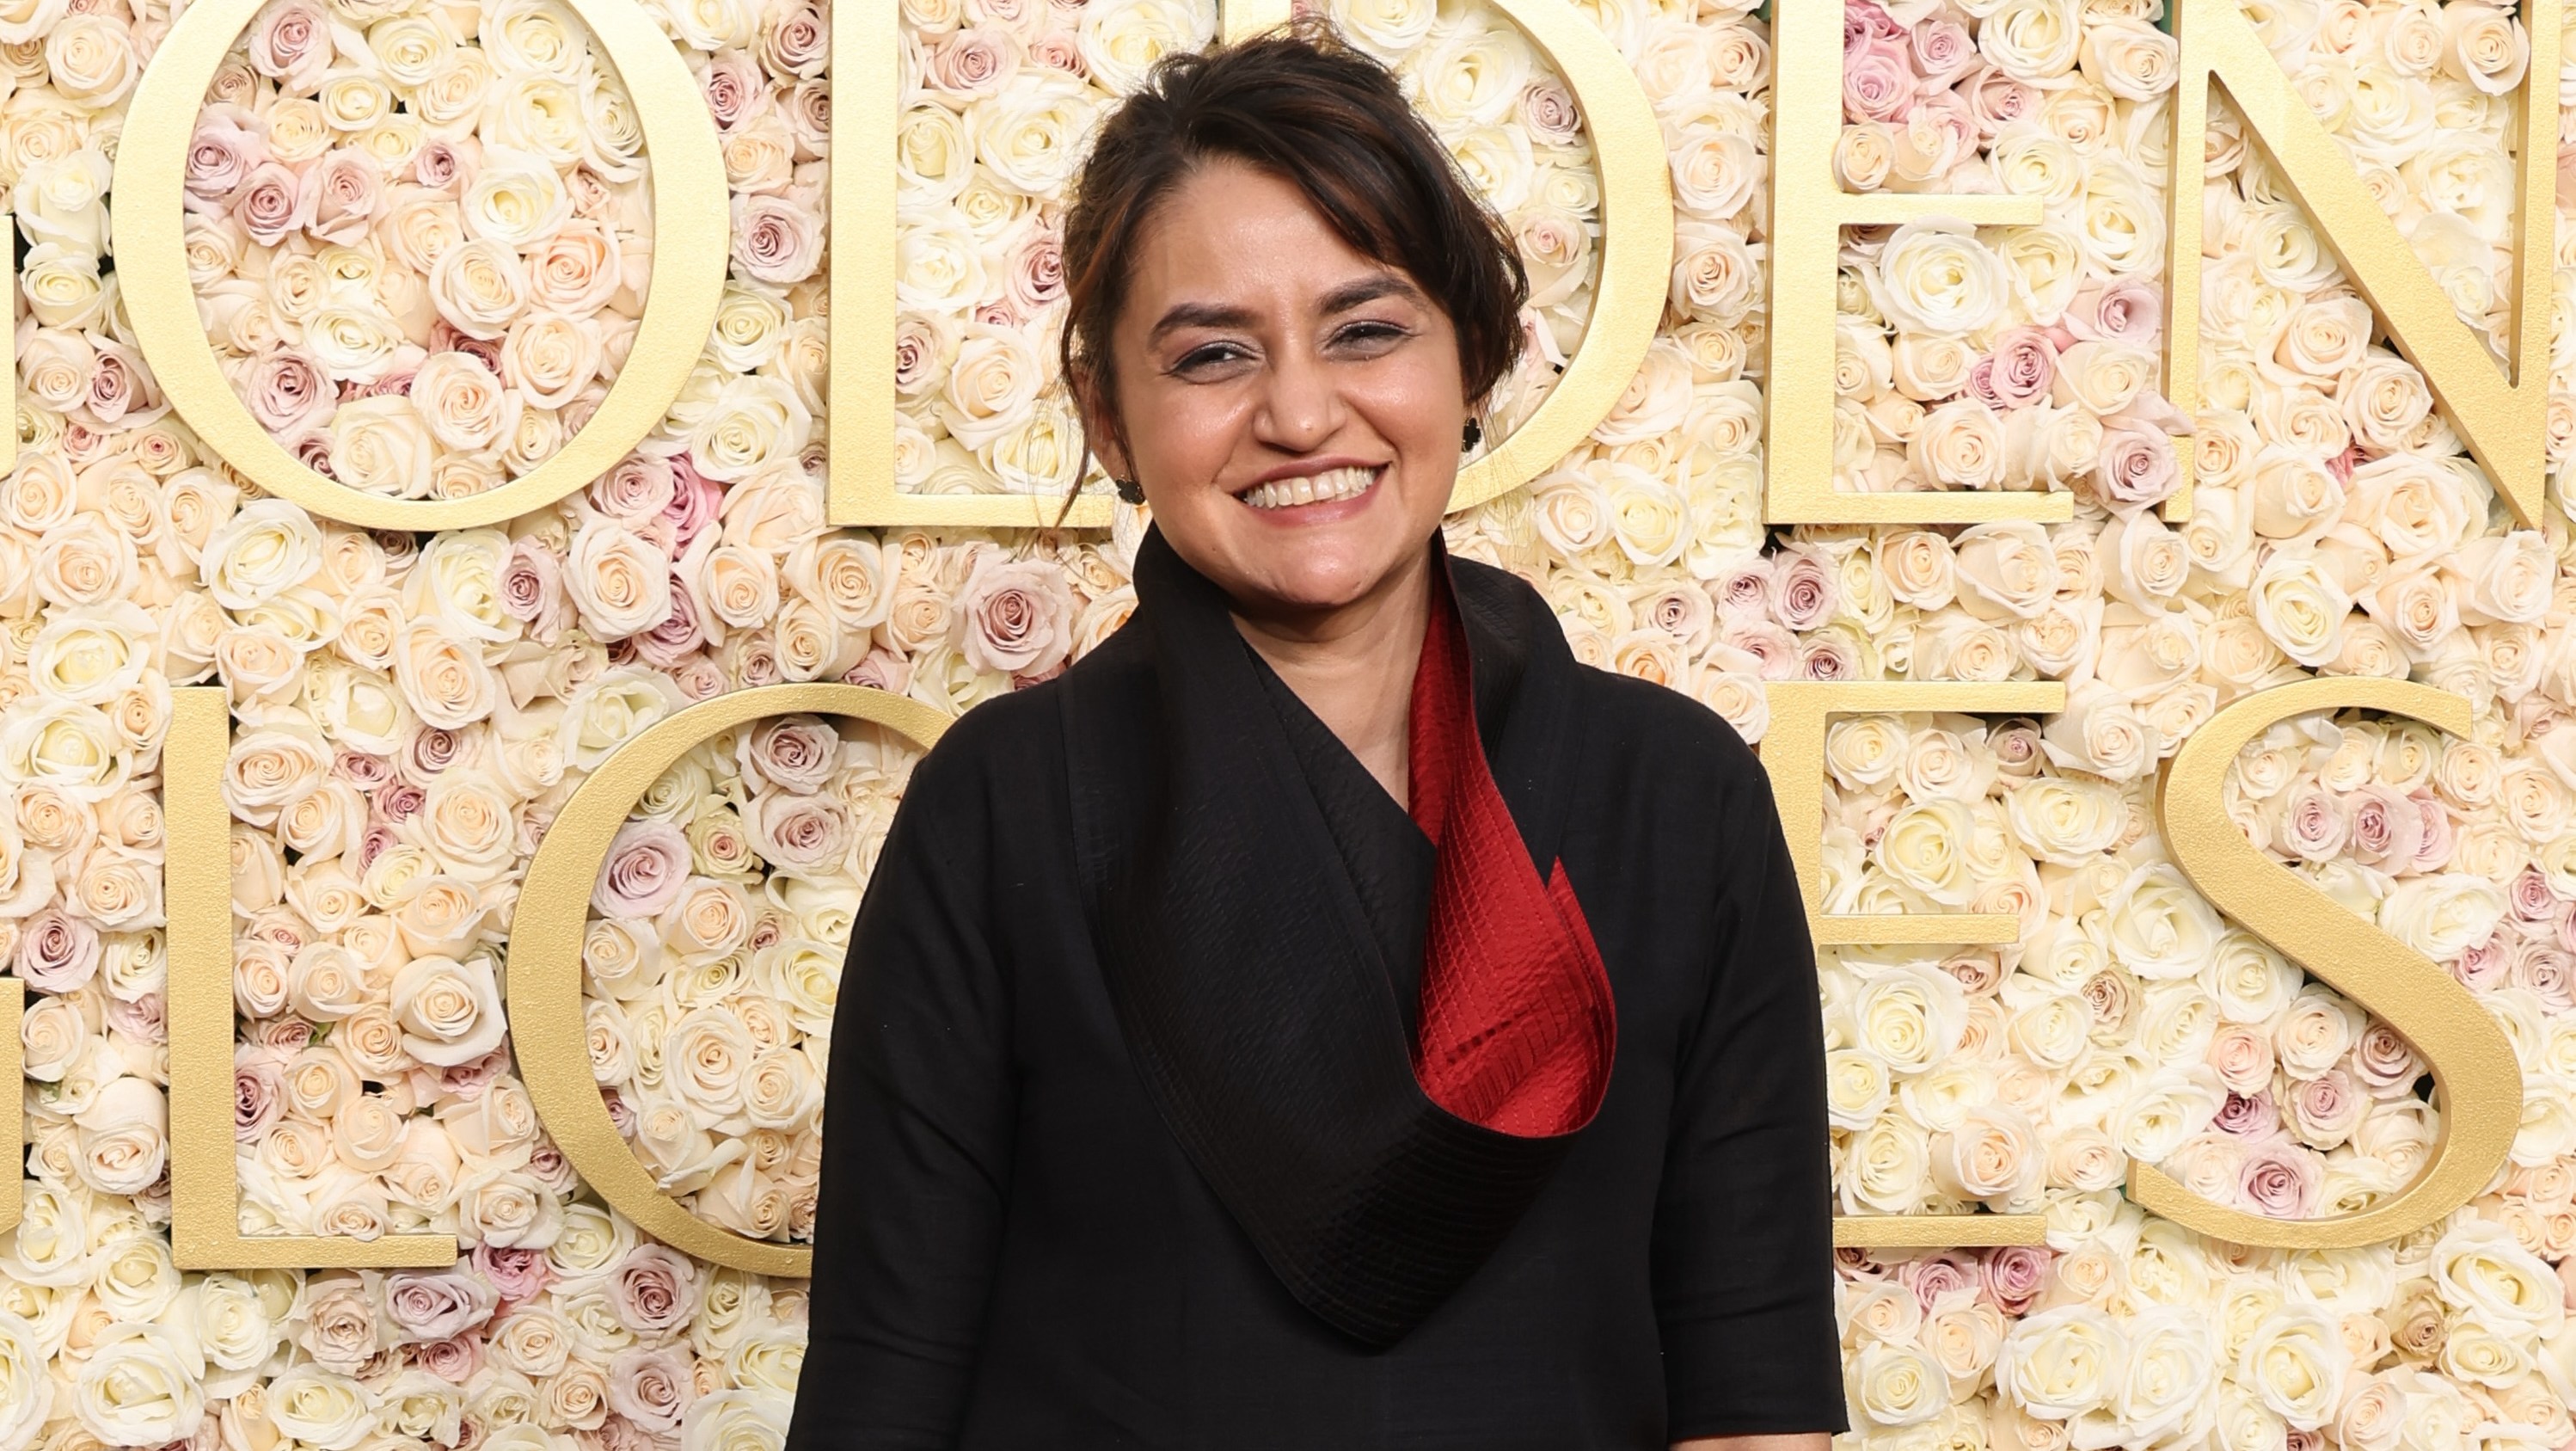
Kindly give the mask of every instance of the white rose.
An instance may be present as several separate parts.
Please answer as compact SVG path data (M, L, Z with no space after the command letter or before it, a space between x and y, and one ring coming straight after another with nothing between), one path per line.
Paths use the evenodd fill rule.
M1966 224L1946 219L1925 219L1900 226L1881 248L1877 268L1865 274L1871 297L1882 315L1901 330L1941 334L1971 334L1993 325L2007 292L2002 267Z
M2439 962L2448 962L2491 938L2505 910L2504 892L2491 880L2464 872L2447 872L2434 875L2398 879L2378 905L2378 924L2407 947Z
M2263 1404L2296 1429L2311 1432L2333 1417L2352 1360L2337 1326L2322 1311L2306 1306L2289 1306L2268 1317L2246 1341L2237 1358L2233 1379L2254 1391Z
M435 955L416 957L396 973L390 990L392 1007L405 1032L404 1047L416 1060L435 1066L460 1066L497 1048L506 1027L491 962L480 954L466 961Z
M2005 1400L2030 1415L2047 1420L2070 1420L2102 1408L2110 1398L2128 1354L2120 1328L2104 1311L2087 1303L2044 1310L2020 1319L2007 1334L1994 1366L1997 1390Z
M160 1323L111 1323L95 1340L71 1381L72 1408L85 1430L112 1446L155 1446L196 1436L206 1410L200 1385L204 1364L183 1330Z
M1957 980L1926 963L1906 962L1887 969L1862 984L1850 1007L1854 1041L1900 1074L1920 1073L1938 1065L1956 1049L1967 1023L1965 996Z
M267 1384L267 1416L280 1431L328 1451L353 1451L373 1427L376 1397L357 1381L309 1363L296 1365Z
M1920 1424L1937 1416L1950 1405L1949 1382L1936 1360L1919 1348L1873 1340L1846 1361L1845 1382L1847 1401L1872 1425L1892 1427Z

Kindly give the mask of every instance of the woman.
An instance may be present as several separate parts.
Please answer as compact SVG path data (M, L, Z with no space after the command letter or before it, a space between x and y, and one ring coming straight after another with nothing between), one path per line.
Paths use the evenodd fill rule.
M1816 978L1796 885L1761 767L1719 719L1675 692L1576 666L1542 597L1512 575L1444 556L1439 526L1475 408L1513 361L1524 285L1509 242L1378 65L1307 29L1163 63L1102 131L1068 222L1066 368L1104 468L1151 504L1133 621L1064 676L970 713L918 767L859 914L834 1037L808 1354L790 1443L796 1448L1509 1448L1818 1447L1842 1424L1829 1249L1827 1136Z

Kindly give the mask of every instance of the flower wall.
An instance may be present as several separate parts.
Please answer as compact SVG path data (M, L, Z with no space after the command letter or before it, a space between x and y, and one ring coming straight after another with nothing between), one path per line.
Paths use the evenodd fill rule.
M2013 947L1823 953L1837 1191L1845 1214L2041 1212L2044 1247L1840 1253L1853 1442L1878 1447L2562 1448L2576 1427L2576 728L2576 601L2563 522L2519 530L2224 104L2208 133L2202 414L2179 419L2159 378L2173 46L2156 0L1850 0L1836 168L1846 189L2034 195L2039 225L1973 229L1935 219L1844 234L1836 360L1838 487L2070 492L2071 524L1767 529L1762 520L1770 37L1740 0L1574 0L1626 58L1665 132L1677 220L1663 327L1593 440L1525 489L1451 519L1451 548L1522 572L1555 604L1578 656L1694 695L1758 743L1773 680L2062 680L2069 708L2045 718L1855 716L1828 732L1823 868L1831 911L2014 913ZM173 17L130 0L0 2L0 171L18 230L18 462L0 492L0 958L26 990L24 1223L0 1243L0 1447L754 1449L781 1441L802 1349L804 1285L689 1262L590 1198L548 1138L514 1067L501 1001L516 882L567 794L621 744L696 698L787 680L871 684L951 713L1058 672L1126 619L1136 510L1105 534L837 529L824 523L829 7L816 0L648 2L717 119L732 203L731 283L695 375L649 439L586 490L505 526L423 535L358 532L246 487L170 412L134 343L115 275L107 194L127 97ZM209 87L185 166L186 256L209 346L258 423L315 470L388 498L467 496L530 471L584 425L623 364L652 275L654 230L636 100L557 0L271 0ZM875 727L788 717L702 744L646 794L598 879L583 953L590 1068L638 1159L700 1217L756 1239L808 1238L841 943L917 750ZM1163 52L1213 35L1214 8L1170 0L904 0L898 215L897 484L907 492L1050 494L1100 484L1052 378L1064 192L1092 123ZM2228 1247L2142 1214L2119 1190L2133 1159L2220 1203L2292 1220L2368 1207L2412 1180L2441 1132L2423 1061L2400 1034L2210 909L2166 857L2153 815L2158 763L2228 701L2315 673L2410 677L2472 701L2470 735L2357 716L2284 723L2241 754L2224 805L2257 845L2459 980L2505 1029L2527 1088L2509 1167L2465 1210L2396 1244L2298 1254ZM2529 46L2512 14L2475 0L2271 0L2247 13L2464 320L2504 337L2516 200L2507 136ZM171 1256L159 740L179 684L230 696L237 1162L244 1233L453 1233L464 1258L424 1270L179 1272ZM1489 438L1529 415L1584 336L1602 242L1598 181L1574 96L1505 17L1479 4L1349 0L1329 13L1391 64L1517 239L1533 281L1526 361L1489 406ZM2576 323L2563 301L2543 367L2569 388ZM2161 517L2181 474L2169 430L2194 453L2189 517ZM2549 412L2553 462L2576 432L2565 391Z

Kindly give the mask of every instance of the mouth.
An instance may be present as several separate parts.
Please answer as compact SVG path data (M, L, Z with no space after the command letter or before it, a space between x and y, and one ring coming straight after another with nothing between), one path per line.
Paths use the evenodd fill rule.
M1235 496L1251 508L1263 510L1282 510L1354 499L1364 495L1376 485L1387 466L1346 466L1299 477L1274 480L1257 485Z

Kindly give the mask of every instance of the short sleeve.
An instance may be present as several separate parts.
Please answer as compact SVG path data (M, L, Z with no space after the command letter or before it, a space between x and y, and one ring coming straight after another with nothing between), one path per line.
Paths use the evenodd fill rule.
M1766 780L1748 750L1730 739L1723 753L1734 766L1712 829L1724 832L1712 968L1705 1002L1677 1063L1674 1108L1654 1234L1653 1271L1664 1356L1670 1440L1736 1434L1842 1431L1846 1426L1834 1305L1829 1132L1817 971L1801 897Z
M808 1349L787 1446L793 1451L888 1451L952 1447L966 1408L1002 1226L1015 1104L1007 984L987 933L989 816L972 760L936 752L918 767L856 915L835 1018L826 1094Z

